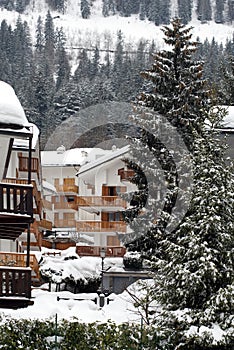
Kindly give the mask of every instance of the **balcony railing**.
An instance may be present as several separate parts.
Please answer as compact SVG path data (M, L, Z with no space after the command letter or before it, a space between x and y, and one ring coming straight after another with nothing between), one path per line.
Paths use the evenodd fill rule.
M76 223L76 230L79 232L126 232L126 223L120 221L78 221Z
M57 185L55 186L57 191L57 192L68 193L74 193L78 194L79 190L78 186L77 185L65 184L63 185Z
M65 200L60 202L55 202L54 205L54 209L59 210L59 209L63 210L70 209L77 210L78 208L78 206L76 202L74 201L70 202Z
M100 257L100 253L101 247L99 246L86 246L76 245L76 252L80 257L85 256L93 256ZM105 248L106 256L107 257L123 257L126 252L126 248L125 247L117 246L119 247L113 246L109 246Z
M78 206L92 206L115 207L121 207L126 208L126 201L121 198L118 196L78 196L77 198L77 202Z
M25 267L26 265L27 258L27 254L21 253L4 252L0 252L0 267ZM40 276L39 271L39 267L38 262L35 255L34 254L30 254L29 261L29 265L33 272L31 277L39 278Z
M20 297L31 298L31 268L4 267L0 266L0 297Z
M3 183L0 183L0 212L5 213L22 214L26 214L32 217L33 215L33 185L23 185Z
M33 195L35 199L35 201L37 208L36 213L39 214L40 214L42 209L41 192L39 191L35 180L32 180L31 182L33 186ZM3 183L13 184L24 185L28 185L28 180L23 178L5 178L7 179L3 179Z

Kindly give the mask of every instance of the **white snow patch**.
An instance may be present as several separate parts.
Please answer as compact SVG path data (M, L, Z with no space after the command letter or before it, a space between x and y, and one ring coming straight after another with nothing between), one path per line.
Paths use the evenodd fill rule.
M13 88L8 84L2 81L0 81L0 123L8 124L12 124L23 127L24 126L28 126L29 124L24 112L23 108L20 103L17 97Z

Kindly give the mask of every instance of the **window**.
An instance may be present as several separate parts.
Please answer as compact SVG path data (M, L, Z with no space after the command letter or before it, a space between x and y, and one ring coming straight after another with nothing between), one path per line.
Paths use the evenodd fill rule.
M119 193L126 192L126 187L124 186L103 186L102 189L102 195L105 196L118 196Z
M122 212L102 212L102 221L123 221L123 217Z

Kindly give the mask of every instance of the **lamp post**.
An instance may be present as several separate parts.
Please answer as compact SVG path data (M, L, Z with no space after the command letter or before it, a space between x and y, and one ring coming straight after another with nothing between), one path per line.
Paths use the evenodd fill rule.
M101 286L100 303L100 307L103 307L104 305L104 295L103 291L104 291L103 285L104 265L104 260L106 256L106 250L103 246L100 250L100 256L102 260L101 269Z
M103 293L103 280L104 264L104 260L106 256L106 250L103 246L100 250L100 256L102 260L101 269L101 293Z

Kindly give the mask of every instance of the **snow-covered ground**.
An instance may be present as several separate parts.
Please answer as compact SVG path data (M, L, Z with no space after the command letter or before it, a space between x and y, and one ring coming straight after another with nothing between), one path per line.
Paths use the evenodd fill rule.
M12 316L13 318L38 319L42 320L54 318L57 313L58 319L70 319L77 318L81 321L86 323L98 321L104 322L111 320L117 323L128 322L140 322L140 316L137 309L133 306L133 301L128 292L124 292L118 295L112 294L108 297L110 301L108 305L106 297L104 307L100 309L100 300L97 293L84 293L74 294L67 291L55 292L55 285L52 284L51 292L48 291L49 287L47 283L39 288L33 288L32 295L33 305L23 309L14 310L8 309L0 309L0 314L7 316ZM87 277L100 275L101 269L101 258L97 257L87 257L79 258L75 253L75 248L73 247L63 251L53 250L44 248L40 254L39 252L37 258L41 259L42 253L59 253L62 255L43 255L43 261L41 267L45 270L49 267L58 273L57 278L58 283L61 277L65 278L72 275L75 280L80 278L85 280ZM106 258L104 262L104 269L123 270L123 258ZM139 289L137 282L129 287L134 293L139 294ZM72 256L78 259L65 260ZM58 272L62 271L62 276ZM80 301L76 299L85 299Z
M0 309L0 314L19 319L37 319L44 320L54 318L57 313L58 320L64 319L71 320L76 317L80 322L91 323L96 321L105 322L111 320L119 324L125 322L140 322L140 316L137 310L133 305L133 301L126 291L119 295L112 294L108 297L112 300L102 308L92 300L98 297L96 293L84 294L74 294L66 291L62 292L50 292L39 289L34 289L32 293L34 304L23 309L13 310ZM80 301L75 299L86 299ZM57 297L66 299L58 299Z
M52 292L48 291L48 285L44 285L39 288L32 289L32 297L34 304L25 308L16 310L6 309L0 309L0 315L3 323L5 318L36 320L64 320L72 321L77 320L84 323L91 323L96 322L107 323L111 321L117 324L126 323L141 323L145 315L143 309L136 307L132 296L143 299L147 291L146 286L152 285L153 281L149 279L142 282L138 281L129 286L124 292L118 295L113 293L105 298L105 305L100 308L100 300L97 293L84 293L74 294L68 291L54 292L55 286L52 284ZM61 251L61 256L56 255L44 258L43 266L50 266L58 270L62 267L66 276L69 272L78 277L82 274L85 276L87 271L94 274L101 268L101 258L80 258L67 261L61 266L64 257L74 256L74 248L70 248L65 251ZM220 341L225 337L225 333L218 324L211 324L210 327L202 326L200 327L190 326L188 321L187 337L193 334L201 336L205 333L209 333L213 339L213 343ZM106 264L104 268L108 266L113 266L110 268L122 270L122 259L106 258ZM187 316L188 309L181 310L179 309L174 312L179 319ZM150 309L156 313L160 312L160 308L155 301L151 301L150 305ZM45 249L45 252L52 251Z
M140 316L136 307L134 307L132 298L126 290L121 294L117 295L113 293L107 297L110 298L109 305L106 297L104 308L100 308L100 300L97 293L84 293L74 294L67 291L55 292L55 285L52 284L51 292L48 291L48 283L38 288L33 288L32 295L33 305L23 309L14 310L8 309L0 309L0 314L7 316L11 316L15 318L38 319L43 320L53 318L57 314L58 319L72 319L75 317L84 322L92 322L99 321L104 322L111 320L117 323L128 322L140 322ZM44 256L42 266L43 269L51 268L58 273L57 278L58 283L61 277L72 276L76 279L84 279L91 276L99 276L101 269L101 258L97 257L85 257L72 260L63 260L71 256L75 257L75 252L74 248L70 248L65 251L60 251L61 255L49 256ZM123 270L122 258L105 258L104 269ZM139 287L137 282L128 288L133 292L139 294ZM52 250L44 249L44 253L53 252ZM58 272L62 270L62 276Z

